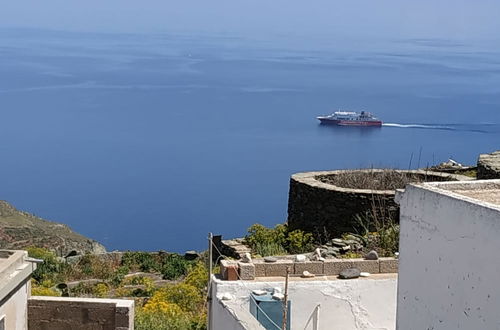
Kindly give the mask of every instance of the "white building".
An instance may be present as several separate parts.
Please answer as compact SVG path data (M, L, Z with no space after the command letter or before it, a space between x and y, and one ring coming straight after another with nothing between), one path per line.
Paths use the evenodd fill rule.
M36 264L27 260L27 252L23 251L10 251L0 250L0 330L26 330L28 327L27 317L28 313L28 298L30 295L30 282L31 274L36 268Z
M401 212L400 260L397 314L397 328L402 330L421 329L500 329L500 286L498 281L500 274L500 180L485 181L432 183L408 186L403 194L399 196Z
M285 260L269 265L255 260L252 265L234 262L222 264L222 277L214 278L212 287L211 320L211 329L277 329L281 327L279 316L274 319L274 323L265 327L256 319L252 301L255 297L251 294L253 290L272 290L276 288L283 290L284 284L283 270L285 266L293 269L289 284L290 318L291 329L398 329L403 330L500 329L500 286L498 282L500 271L500 180L426 183L407 186L404 192L399 192L397 198L400 205L400 248L399 275L396 274L398 260L378 259L378 275L375 264L358 259L348 260L328 260L322 264L317 262L301 263ZM372 273L371 277L345 280L336 279L339 270L352 267L359 268L363 271ZM302 279L299 275L304 269L316 274L315 279ZM239 278L235 281L226 280L235 278L235 269Z

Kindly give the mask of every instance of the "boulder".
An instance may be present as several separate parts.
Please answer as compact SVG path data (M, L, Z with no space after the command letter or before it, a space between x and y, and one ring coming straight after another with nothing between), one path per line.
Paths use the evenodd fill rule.
M489 154L480 154L477 165L477 179L500 179L500 151L496 151Z
M365 261L366 260L378 260L379 258L377 251L373 250L369 252L364 256Z
M340 272L339 277L341 279L354 279L359 277L360 275L360 270L356 268L349 268L351 269L347 269Z

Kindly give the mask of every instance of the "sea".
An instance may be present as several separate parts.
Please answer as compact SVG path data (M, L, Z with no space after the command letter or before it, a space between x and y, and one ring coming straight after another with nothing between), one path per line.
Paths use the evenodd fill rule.
M41 217L66 224L76 231L103 243L108 250L164 250L180 252L206 249L208 232L228 238L244 236L248 227L255 223L271 226L286 221L288 192L290 175L297 172L335 169L388 168L413 169L453 159L464 164L475 164L479 154L500 150L500 45L486 41L415 38L393 38L345 39L325 35L307 39L291 36L253 38L229 34L179 33L105 33L3 28L0 32L0 198L21 209ZM371 111L386 123L380 128L337 127L320 125L315 116L332 113L338 109Z

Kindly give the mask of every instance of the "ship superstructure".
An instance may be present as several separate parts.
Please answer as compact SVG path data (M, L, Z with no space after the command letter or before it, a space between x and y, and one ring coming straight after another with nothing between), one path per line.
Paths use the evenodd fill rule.
M365 111L358 112L350 111L337 111L330 115L320 116L316 117L321 123L326 124L330 124L342 126L382 126L382 121L374 116L370 113Z

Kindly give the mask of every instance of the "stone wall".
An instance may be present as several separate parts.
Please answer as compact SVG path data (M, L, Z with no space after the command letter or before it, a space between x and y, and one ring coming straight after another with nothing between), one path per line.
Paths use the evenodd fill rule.
M133 330L134 326L133 322L134 318L134 302L131 300L109 299L79 298L49 297L31 297L28 302L28 330Z
M482 154L479 156L477 170L477 179L481 180L484 179L500 179L500 151L496 151L490 154Z
M373 190L344 188L320 181L317 177L337 174L345 171L322 171L320 172L309 172L293 174L290 181L288 208L288 225L291 230L298 229L313 233L316 238L324 237L325 233L330 237L337 237L346 232L354 232L359 225L354 216L358 214L364 214L372 209L373 205L387 214L392 213L394 219L399 219L399 206L394 202L395 190ZM414 174L419 174L427 178L432 177L437 181L456 180L472 180L467 177L434 172L414 171L404 171ZM383 171L381 170L365 170L369 171Z

